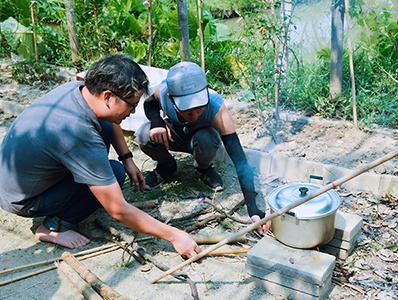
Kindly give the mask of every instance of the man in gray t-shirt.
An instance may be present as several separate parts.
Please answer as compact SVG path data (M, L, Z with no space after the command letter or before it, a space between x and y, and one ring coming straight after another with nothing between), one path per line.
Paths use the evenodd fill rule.
M36 101L19 116L11 126L0 148L0 208L23 217L46 217L35 233L38 239L71 248L86 244L90 241L75 230L75 225L87 217L100 207L104 207L111 216L136 230L168 240L181 255L189 257L200 251L199 247L187 233L160 222L126 202L121 191L126 172L131 183L143 190L145 185L145 179L135 164L124 138L120 125L121 121L134 112L140 98L147 89L148 83L145 73L131 58L121 55L113 55L100 60L89 69L84 81L67 83L55 89ZM109 148L111 144L119 155L119 161L108 160Z

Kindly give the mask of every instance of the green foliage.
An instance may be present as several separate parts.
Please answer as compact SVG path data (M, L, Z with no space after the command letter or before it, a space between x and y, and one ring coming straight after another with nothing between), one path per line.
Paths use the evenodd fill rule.
M0 58L7 57L9 57L11 53L12 49L7 42L7 41L4 35L0 32Z
M275 36L281 41L283 32L278 14L271 16L267 1L220 0L203 2L203 22L205 42L205 62L209 84L214 88L223 91L239 86L252 92L260 110L273 105L274 91L274 55L272 42ZM351 0L353 7L351 15L364 30L359 42L355 43L354 60L357 94L357 111L362 124L373 122L390 126L398 126L398 23L390 14L362 10L361 5L364 0ZM140 63L145 63L148 53L148 8L142 4L142 0L75 0L75 29L79 39L81 67L85 67L102 56L112 53L122 52L132 55ZM344 71L343 93L336 101L330 101L329 90L330 50L324 49L317 53L317 62L311 65L291 60L287 82L280 91L280 106L309 111L331 117L350 119L352 114L350 80L348 65L348 54L344 53ZM36 0L34 6L36 14L39 56L41 62L62 65L71 65L65 6L63 0ZM168 68L180 61L177 7L176 1L153 0L153 40L152 59L154 66ZM29 8L30 0L3 0L0 4L0 22L11 16L27 27L28 31L32 29ZM199 64L200 47L197 20L197 0L188 0L188 13L191 60ZM244 18L243 37L234 38L226 27L218 24L212 15L226 16L237 12ZM25 40L14 44L4 33L0 35L0 56L8 56L11 51L21 53L31 59L33 50L21 52L20 45L32 45L29 31ZM36 69L18 65L14 68L17 79L25 82L41 80L39 75L40 65ZM46 68L42 68L44 79L48 74Z
M28 26L31 22L30 13L29 8L30 0L1 0L0 3L0 22L2 22L8 18L13 17L17 20L22 24L26 26Z

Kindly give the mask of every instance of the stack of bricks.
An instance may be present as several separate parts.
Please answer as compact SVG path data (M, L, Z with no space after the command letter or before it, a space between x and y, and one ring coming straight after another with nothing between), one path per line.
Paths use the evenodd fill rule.
M332 286L331 279L336 260L334 256L313 250L294 249L283 244L268 236L264 236L248 253L246 267L246 271L253 276L257 284L263 286L265 291L271 294L284 296L290 299L299 299L306 300L325 299L330 293Z
M351 254L355 247L358 239L362 231L361 229L363 222L361 217L357 215L338 211L336 214L335 227L335 234L333 239L327 244L320 247L320 251L333 255L339 259L344 260Z
M357 240L361 232L362 222L362 218L357 215L339 212L336 212L335 235L332 241L320 248L321 252L314 250L295 249L285 245L270 237L266 236L255 245L248 253L246 266L246 270L259 284L263 285L265 290L269 293L276 295L281 295L289 298L306 300L325 299L330 294L332 287L331 279L336 259L346 259L354 249Z

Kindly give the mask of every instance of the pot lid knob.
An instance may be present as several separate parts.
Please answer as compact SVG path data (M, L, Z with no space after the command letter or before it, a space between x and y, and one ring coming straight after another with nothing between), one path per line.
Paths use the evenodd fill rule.
M300 194L300 196L303 197L307 195L307 192L310 190L306 187L301 187L299 188Z

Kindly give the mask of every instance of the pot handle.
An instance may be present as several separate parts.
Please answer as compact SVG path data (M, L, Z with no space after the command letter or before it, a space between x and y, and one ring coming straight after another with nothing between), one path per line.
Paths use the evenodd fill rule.
M294 218L295 220L295 224L298 225L299 225L299 219L297 218L295 213L291 211L287 211L289 212L284 213ZM285 215L282 215L282 219L283 217Z
M294 217L295 217L295 213L291 211L287 211L289 212L286 212L286 214L291 216Z
M310 184L312 179L322 181L322 184L324 179L323 176L315 175L311 175L310 174L309 179Z

